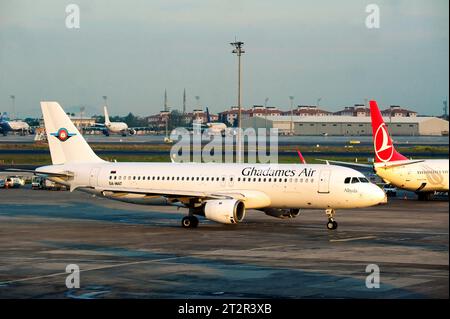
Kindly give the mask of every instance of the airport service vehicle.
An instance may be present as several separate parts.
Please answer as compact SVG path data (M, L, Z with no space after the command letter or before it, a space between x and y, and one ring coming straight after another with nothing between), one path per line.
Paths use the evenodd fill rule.
M19 120L9 120L6 113L3 113L0 117L0 134L2 134L6 136L8 132L18 132L22 135L25 135L31 132L30 126L26 122Z
M0 179L0 188L4 188L5 186L5 180L4 179Z
M389 196L395 197L397 194L397 188L394 186L390 184L384 184L383 187L384 192Z
M31 186L32 184L32 189L47 190L67 190L67 187L65 186L45 178L46 177L40 176L33 176Z
M435 192L449 192L449 159L419 159L411 160L396 151L386 125L380 112L376 101L372 100L370 104L375 160L373 165L351 163L347 162L331 161L327 162L356 166L373 167L374 171L386 182L398 188L416 192L419 200L428 200L432 198Z
M247 209L255 209L275 217L283 218L296 217L302 208L325 210L328 219L327 229L337 229L337 223L334 218L336 209L357 208L366 207L386 202L386 195L379 187L371 183L360 173L353 169L339 166L315 164L243 164L195 163L127 163L107 162L99 158L93 151L57 102L41 102L41 106L53 165L38 167L34 173L65 185L72 191L79 190L116 200L140 204L157 205L170 205L189 209L189 215L182 219L182 226L186 228L196 227L199 223L196 214L221 224L236 224L244 220Z
M26 182L22 179L18 177L14 176L8 176L5 180L5 188L18 188L24 185L25 183Z

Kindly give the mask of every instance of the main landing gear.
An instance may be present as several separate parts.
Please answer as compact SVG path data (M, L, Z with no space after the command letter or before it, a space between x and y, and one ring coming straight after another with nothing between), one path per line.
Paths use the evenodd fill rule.
M183 228L195 228L198 226L199 222L199 221L197 217L193 215L193 209L189 209L189 215L184 217L183 216L182 223L181 223Z
M328 218L328 220L327 225L326 225L329 230L333 230L337 229L338 225L334 218L335 213L336 213L334 209L326 209L326 211L325 212Z

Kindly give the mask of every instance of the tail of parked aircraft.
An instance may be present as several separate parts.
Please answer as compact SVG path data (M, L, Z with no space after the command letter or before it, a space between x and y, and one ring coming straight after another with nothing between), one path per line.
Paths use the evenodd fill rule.
M386 125L383 119L380 111L377 105L377 102L371 99L370 104L370 110L372 126L373 136L374 149L375 153L375 163L383 163L395 161L407 160L409 159L396 151Z
M53 164L60 164L78 162L103 162L93 151L75 126L59 104L56 102L41 102L41 107L43 115L52 161Z
M207 122L207 123L211 123L211 120L208 107L206 107Z
M108 126L111 124L109 117L108 111L107 110L107 106L104 106L104 113L105 121L105 125Z
M2 115L0 112L0 122L5 121L9 120L8 119L7 113L5 111Z

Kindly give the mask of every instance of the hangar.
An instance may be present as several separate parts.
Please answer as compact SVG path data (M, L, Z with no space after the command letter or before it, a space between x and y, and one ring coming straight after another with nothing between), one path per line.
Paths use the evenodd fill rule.
M363 136L372 134L371 121L370 117L340 116L274 116L260 117L257 116L243 119L242 128L278 128L281 134L288 134L292 131L293 134L298 135ZM426 136L437 135L437 136L448 135L449 127L449 122L436 117L418 117L385 117L384 120L388 127L391 134L399 136L415 136L422 135Z

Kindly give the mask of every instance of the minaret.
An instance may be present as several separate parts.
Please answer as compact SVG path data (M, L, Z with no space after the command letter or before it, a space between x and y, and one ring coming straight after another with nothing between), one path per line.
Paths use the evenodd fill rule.
M167 91L165 88L164 99L164 111L167 111L168 110L167 103Z
M186 114L186 91L184 88L183 95L183 114Z

